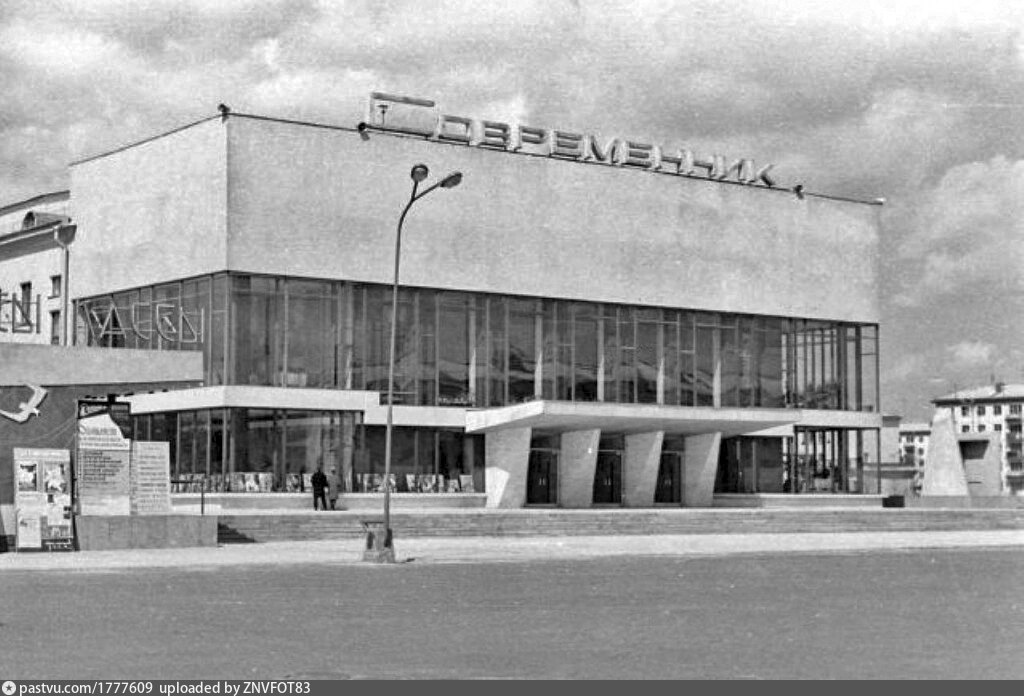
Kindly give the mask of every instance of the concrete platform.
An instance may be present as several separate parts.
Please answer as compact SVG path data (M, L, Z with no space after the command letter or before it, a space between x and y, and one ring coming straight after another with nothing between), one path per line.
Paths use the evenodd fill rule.
M397 571L406 564L543 562L556 560L646 556L669 557L701 557L746 554L804 554L891 552L918 549L1000 548L1024 550L1024 530L974 531L812 534L740 534L718 535L586 536L557 539L548 537L492 538L397 538L395 545L398 564L390 565L362 563L363 543L359 540L309 541L190 548L140 549L127 553L123 551L87 551L71 554L0 554L0 573L14 571L109 572L115 570L174 568L203 569L228 566L335 565L359 565L371 572L386 572L386 567Z

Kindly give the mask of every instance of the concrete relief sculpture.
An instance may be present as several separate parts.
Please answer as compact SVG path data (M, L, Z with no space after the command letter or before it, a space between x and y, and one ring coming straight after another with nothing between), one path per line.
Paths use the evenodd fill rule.
M47 390L39 386L27 384L23 385L32 392L31 397L27 400L20 403L18 407L19 411L9 411L0 409L0 416L19 424L28 421L32 415L38 416L40 412L38 408L47 396Z

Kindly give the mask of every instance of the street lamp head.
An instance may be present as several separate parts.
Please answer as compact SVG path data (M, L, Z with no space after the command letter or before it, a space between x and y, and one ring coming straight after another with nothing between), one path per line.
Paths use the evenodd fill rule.
M445 177L440 183L440 187L447 189L454 188L460 184L463 176L461 172L456 171Z
M429 174L429 168L424 164L420 163L413 166L410 173L412 179L416 184L421 183L426 179Z

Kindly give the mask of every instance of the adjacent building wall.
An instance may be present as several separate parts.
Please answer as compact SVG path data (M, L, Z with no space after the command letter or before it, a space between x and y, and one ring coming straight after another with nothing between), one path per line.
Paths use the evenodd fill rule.
M54 233L49 227L53 218L68 218L70 194L67 190L40 195L30 199L0 206L0 289L2 301L0 305L0 343L51 344L51 312L63 310L63 277L60 283L60 294L54 293L52 278L63 274L63 253L54 238ZM21 314L9 302L12 293L20 298L21 285L29 282L32 287L31 326L21 325L15 330L11 320L20 324ZM30 213L37 217L35 227L25 228L25 218Z

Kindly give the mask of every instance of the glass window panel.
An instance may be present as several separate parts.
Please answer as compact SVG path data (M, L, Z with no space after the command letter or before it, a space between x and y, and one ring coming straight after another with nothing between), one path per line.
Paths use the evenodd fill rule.
M536 356L536 325L533 301L510 300L509 305L508 334L509 357L508 362L508 383L509 401L515 403L534 399L534 391Z
M201 474L205 475L209 473L208 463L209 453L209 441L210 431L209 416L210 412L207 408L195 412L194 427L194 450L193 459L194 465L193 472L197 474Z
M211 313L207 324L208 328L207 341L209 348L208 374L207 378L209 385L221 385L226 383L225 377L226 372L227 320L227 277L224 273L214 277L212 290Z
M470 404L469 367L471 353L470 346L470 327L469 306L465 297L454 295L446 295L441 298L439 318L437 329L438 341L438 405L464 406Z
M474 347L473 361L475 362L475 380L473 405L482 406L487 404L489 352L488 333L487 298L483 296L476 296L472 302L473 318L472 327Z
M171 469L171 478L176 478L178 473L177 462L178 434L177 413L159 413L152 415L150 438L152 441L165 442L169 443L169 458Z
M760 351L761 333L756 330L755 320L748 318L740 318L737 349L738 385L738 405L745 407L757 406L759 401L757 371L759 364L756 358Z
M268 385L277 383L283 334L280 324L283 312L282 299L274 290L266 291L267 286L274 288L266 280L242 276L233 278L232 307L235 361L235 384Z
M389 349L391 304L389 288L385 296L384 288L376 286L365 286L363 325L364 336L363 341L364 349L361 366L365 389L378 391L383 394L387 392L388 354Z
M739 406L740 364L736 329L731 327L722 327L720 331L720 346L721 366L720 387L721 391L720 400L720 405L724 407L732 407Z
M488 317L489 351L488 373L489 377L488 402L490 406L499 406L507 403L506 389L506 358L508 349L506 329L506 304L503 298L490 297L488 301L487 313Z
M151 347L148 334L140 329L137 321L140 304L139 298L140 294L137 289L128 293L127 315L126 328L127 326L126 346L130 348L147 349Z
M642 403L657 403L658 399L659 346L661 329L660 324L654 318L658 313L648 313L644 319L638 322L637 327L636 365L637 377L637 402Z
M598 351L598 325L597 308L591 305L577 304L574 308L573 342L574 376L573 393L575 401L597 401Z
M233 409L231 421L232 431L231 443L234 449L234 470L230 483L231 490L237 492L265 492L280 487L274 476L282 471L282 454L283 426L272 409Z
M417 403L431 405L435 404L437 389L437 304L434 292L421 290L416 292L418 301L415 306L419 311L418 322L409 317L409 326L417 329L403 335L403 349L398 351L405 361L409 361L408 369L410 375L416 374L416 365L418 361L419 379L419 394ZM409 382L405 388L408 392L414 389L415 385ZM410 302L409 306L411 310L414 305Z
M289 280L287 284L287 368L283 377L283 387L329 387L334 385L334 347L336 308L336 301L332 294L330 284L325 282L299 281Z
M633 307L620 307L618 313L618 338L619 358L616 373L616 378L618 390L618 402L623 403L636 403L637 374L636 365L636 331Z
M619 371L619 357L618 324L617 316L618 308L614 307L606 307L606 313L601 319L603 327L604 400L608 402L619 402L619 397L617 383Z
M878 327L871 325L863 325L862 330L861 345L862 343L861 358L862 367L861 374L861 381L863 396L861 410L878 412L879 408L878 383Z
M154 286L152 307L153 339L155 347L161 350L179 350L181 345L180 338L181 288L180 283L170 283Z
M194 443L195 431L195 413L191 411L181 412L179 417L178 448L178 474L185 474L195 473L194 459L195 451Z
M214 483L213 490L223 490L222 482L227 471L224 456L225 434L225 409L211 409L210 414L210 450L209 454L210 464L209 470Z
M767 407L784 407L783 370L783 349L781 321L776 319L767 319L761 337L758 371L759 385L759 399L755 405Z
M693 386L696 406L715 406L714 392L715 376L717 362L716 347L716 328L709 326L697 326L696 331L696 351L694 363Z

